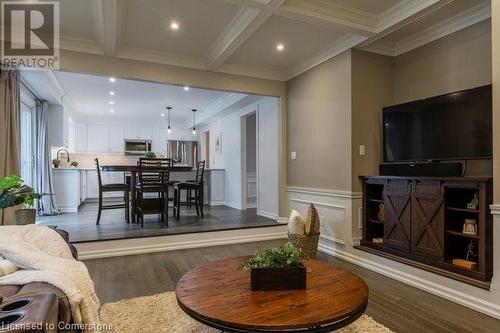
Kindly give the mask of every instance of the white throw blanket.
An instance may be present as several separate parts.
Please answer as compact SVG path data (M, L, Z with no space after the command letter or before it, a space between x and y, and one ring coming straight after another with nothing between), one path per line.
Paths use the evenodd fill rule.
M0 226L0 254L7 262L0 262L7 272L12 271L12 265L19 269L4 276L0 275L0 285L22 285L33 282L44 282L52 285L62 290L68 298L75 323L80 324L100 324L98 312L99 312L100 304L94 289L94 285L84 264L74 259L68 246L61 236L56 232L48 227L32 225L26 226Z

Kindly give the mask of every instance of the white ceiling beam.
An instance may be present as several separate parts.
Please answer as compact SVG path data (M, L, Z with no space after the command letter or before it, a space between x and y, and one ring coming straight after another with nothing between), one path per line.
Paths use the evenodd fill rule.
M125 5L123 1L113 0L92 0L91 4L94 21L96 35L98 40L102 45L104 54L109 55L116 55L118 51L119 38L123 37L124 22L125 18L123 9Z
M358 46L361 48L370 44L422 17L429 14L438 9L452 2L454 0L405 0L390 8L379 16L379 19L377 24L376 35L372 36Z
M372 14L349 7L334 3L327 0L310 0L306 1L300 0L289 0L276 10L276 14L284 17L312 24L336 29L348 33L352 33L364 36L370 36L376 33L377 20L377 16Z
M206 58L206 67L210 70L216 70L263 24L285 0L271 0L268 4L261 9L247 8L242 8L211 47L207 53Z
M226 2L231 2L229 3L237 4L241 6L256 9L262 9L268 4L270 0L226 0Z

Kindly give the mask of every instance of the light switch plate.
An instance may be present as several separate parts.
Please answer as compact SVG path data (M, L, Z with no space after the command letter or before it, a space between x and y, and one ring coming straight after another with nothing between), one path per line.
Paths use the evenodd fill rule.
M360 145L359 148L359 155L361 156L365 156L366 154L366 146L364 145Z
M291 160L296 160L297 158L297 154L294 150L292 153L291 151Z

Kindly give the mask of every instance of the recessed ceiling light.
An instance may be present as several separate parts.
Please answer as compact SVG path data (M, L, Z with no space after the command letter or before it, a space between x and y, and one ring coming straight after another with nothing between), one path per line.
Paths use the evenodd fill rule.
M110 91L109 94L109 95L114 96L115 94L115 92L114 91Z
M162 112L161 117L164 117L166 115L163 113Z
M114 110L110 110L111 113L114 113Z
M277 43L276 49L279 51L283 51L285 47L284 44L280 43L278 45Z
M170 27L172 31L173 30L175 31L179 29L179 24L177 22L173 21L170 23Z
M186 91L189 91L190 87L188 86L184 86L184 88L182 88Z
M114 101L110 101L109 104L113 105L114 103Z
M114 82L117 80L113 77L110 77L109 80L110 82Z

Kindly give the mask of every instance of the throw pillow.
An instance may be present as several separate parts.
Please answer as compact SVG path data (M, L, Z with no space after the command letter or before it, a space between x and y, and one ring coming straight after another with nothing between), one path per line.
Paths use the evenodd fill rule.
M305 234L308 235L313 235L319 233L320 229L320 218L318 213L314 205L311 203L308 209L306 217L305 228Z
M305 233L305 221L303 217L298 211L294 210L292 210L288 223L288 233L291 234L300 235L304 235Z

